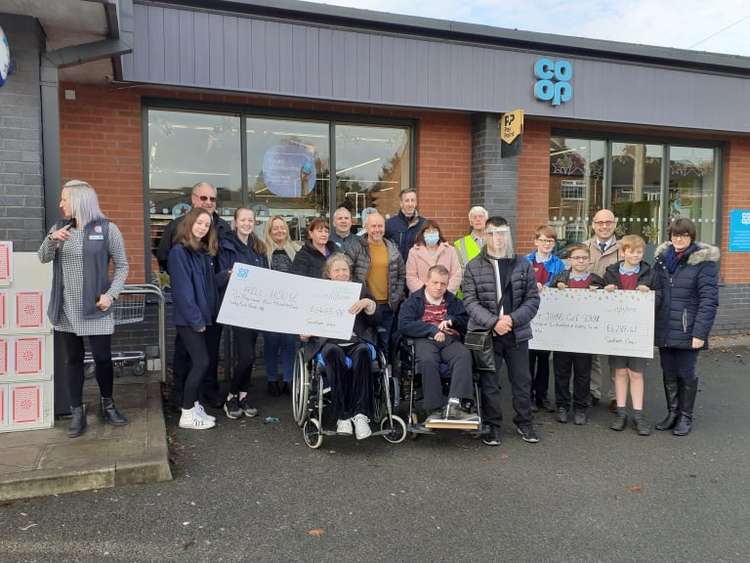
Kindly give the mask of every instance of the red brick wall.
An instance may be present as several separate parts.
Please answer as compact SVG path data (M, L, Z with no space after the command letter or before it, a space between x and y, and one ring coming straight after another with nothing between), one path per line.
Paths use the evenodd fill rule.
M750 208L750 138L744 137L733 137L729 141L725 156L724 167L724 185L722 219L722 248L721 271L723 279L726 283L750 283L750 270L748 266L747 254L739 253L731 253L727 252L729 237L728 233L729 221L729 211L734 208Z
M514 243L518 252L529 252L533 248L534 234L537 227L548 222L549 192L549 162L550 124L542 121L526 120L524 128L523 146L518 165L518 216Z
M417 185L421 212L439 222L450 240L466 232L467 224L466 214L469 206L471 146L469 116L434 112L410 112L403 110L364 106L300 101L241 95L227 95L194 91L181 91L144 87L105 87L63 83L61 87L60 106L63 181L76 177L88 181L97 189L103 211L123 230L130 264L129 283L144 282L146 273L144 254L146 230L144 223L142 121L141 97L172 97L185 100L232 103L280 108L395 117L417 119ZM69 101L63 98L64 89L75 89L77 100Z

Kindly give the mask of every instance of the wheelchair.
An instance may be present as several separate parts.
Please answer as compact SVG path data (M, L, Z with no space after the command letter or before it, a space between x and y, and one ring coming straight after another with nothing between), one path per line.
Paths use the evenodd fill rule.
M299 349L295 358L292 386L292 400L293 416L296 423L302 430L304 441L309 448L316 449L322 445L324 437L338 435L335 429L336 420L325 412L325 408L331 401L330 390L326 385L326 368L319 353L309 362L305 361L304 350ZM407 435L407 429L404 420L393 412L394 408L393 397L397 395L397 388L384 354L376 349L372 344L368 344L372 357L373 390L372 421L380 428L372 432L371 436L382 436L388 443L397 444L403 442Z
M401 337L398 342L397 351L400 362L400 385L402 390L401 401L408 403L407 430L411 439L415 439L421 435L434 435L436 430L459 430L470 433L476 437L480 436L482 427L481 406L481 395L479 385L479 378L477 372L473 371L474 402L470 405L464 404L463 407L477 415L477 419L470 421L457 421L448 419L420 421L417 405L423 398L421 380L413 338ZM450 384L450 375L447 364L441 363L439 367L443 393L447 400Z

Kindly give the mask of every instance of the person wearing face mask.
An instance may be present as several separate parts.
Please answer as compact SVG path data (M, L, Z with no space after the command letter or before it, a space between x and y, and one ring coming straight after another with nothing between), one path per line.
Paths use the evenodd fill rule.
M531 322L539 309L540 299L532 266L527 260L514 254L510 228L505 218L497 216L487 219L485 234L485 243L480 254L467 264L462 283L463 301L469 316L468 331L489 332L494 353L495 372L480 371L481 400L483 421L486 425L482 439L483 443L490 446L501 445L500 429L502 418L500 395L500 374L503 362L507 365L515 413L514 421L517 431L526 443L539 443L539 438L534 428L531 404L531 377L529 369L528 342L532 337Z
M268 268L265 244L253 233L256 223L255 212L251 209L240 207L234 213L234 230L219 240L219 252L217 258L219 266L217 281L222 301L233 267L236 262L262 268ZM248 395L250 380L255 360L256 341L260 331L242 327L231 327L239 357L230 382L230 387L223 406L226 416L231 419L237 419L242 416L253 417L258 414L258 410L249 404Z
M434 266L439 264L445 267L449 273L449 277L447 289L454 295L460 286L462 275L462 271L457 253L454 247L447 243L437 222L432 220L426 220L415 241L415 245L410 249L406 265L406 282L409 292L413 293L424 287L427 282L429 270Z
M199 399L200 389L210 367L209 340L206 329L214 323L218 309L218 296L214 260L217 250L216 232L211 229L211 214L205 209L197 208L190 211L179 225L175 235L175 245L169 252L168 269L172 283L172 293L174 304L174 319L177 331L189 356L190 369L185 380L182 395L181 416L179 422L181 428L200 430L215 427L215 417L207 414Z
M670 240L657 247L653 269L660 281L659 286L662 292L661 306L656 309L655 322L655 342L659 349L668 414L654 427L661 431L671 430L674 436L685 436L692 431L694 406L698 389L698 377L696 370L699 351L708 347L708 337L714 322L718 305L718 263L720 255L719 249L706 243L696 241L696 226L689 218L678 218L670 225L669 234Z
M425 218L421 217L417 209L417 197L416 190L412 188L401 190L400 197L400 209L398 213L387 220L385 226L385 237L396 244L401 254L403 261L407 260L409 251L415 243L417 235L424 225Z

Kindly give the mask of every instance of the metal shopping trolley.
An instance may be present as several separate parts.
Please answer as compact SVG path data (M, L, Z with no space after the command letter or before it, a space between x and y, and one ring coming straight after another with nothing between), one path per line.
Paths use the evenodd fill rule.
M158 327L160 366L163 382L165 378L166 362L165 360L166 350L164 295L158 286L151 284L139 284L135 285L125 285L119 297L112 305L115 326L143 323L147 305L153 302L151 298L155 298L159 309L158 320ZM123 376L127 367L133 375L141 376L145 374L147 366L147 355L145 347L139 350L112 351L112 358L116 376ZM87 352L84 359L85 373L86 377L94 376L94 360L91 353Z

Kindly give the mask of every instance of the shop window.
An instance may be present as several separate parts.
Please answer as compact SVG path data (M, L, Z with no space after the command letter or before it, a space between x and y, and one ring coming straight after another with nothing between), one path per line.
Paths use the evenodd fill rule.
M550 171L549 212L550 224L557 232L558 239L562 242L571 242L585 240L592 215L602 205L605 153L606 145L604 141L561 137L552 137L550 147Z
M190 195L193 185L203 180L216 186L218 200L217 209L220 214L229 218L242 200L241 187L240 120L238 116L152 109L148 111L148 201L151 224L152 249L157 245L164 227L170 220L190 210Z
M308 222L313 218L328 215L328 195L330 183L329 154L329 124L324 122L272 119L250 117L246 118L248 205L255 209L259 219L261 229L265 218L275 215L281 215L287 218L291 237L297 240L302 240Z
M670 146L668 219L672 220L680 217L688 217L696 223L697 240L715 244L716 186L715 156L713 149L707 148Z
M375 207L386 217L397 213L399 209L399 198L401 190L411 186L409 129L404 128L335 124L336 166L336 206L345 205L351 210L355 223L361 223L361 213L364 208Z
M662 231L659 227L660 221L661 184L664 147L659 145L613 142L611 152L611 208L618 221L616 233L619 238L627 234L638 234L650 245L656 245L661 241Z

